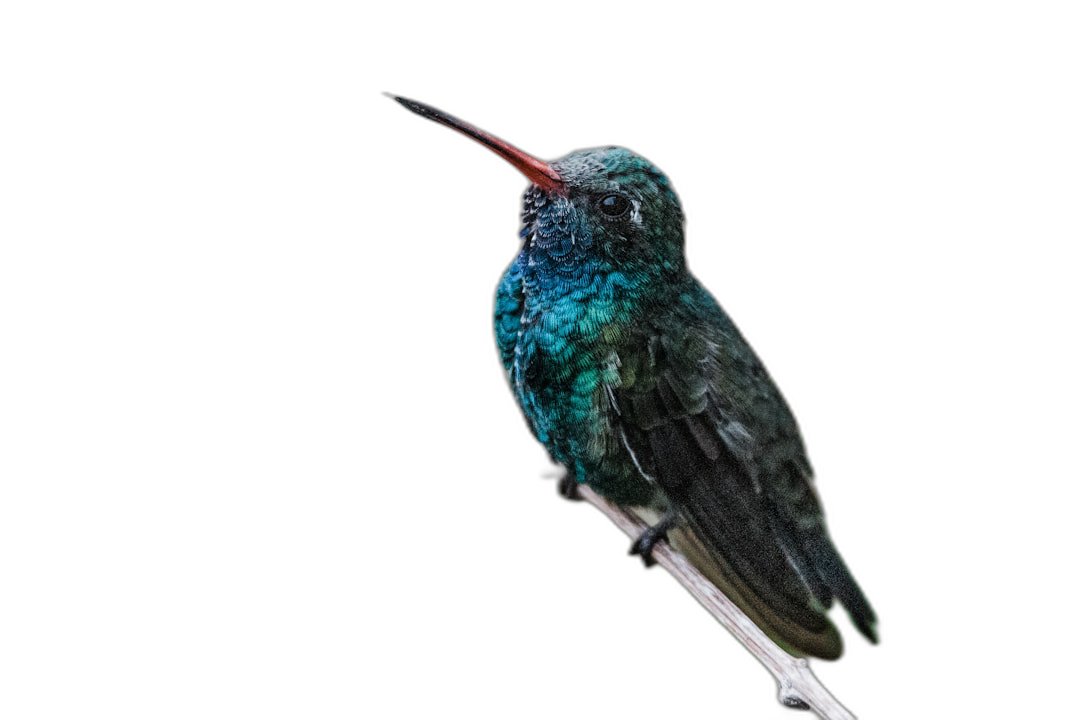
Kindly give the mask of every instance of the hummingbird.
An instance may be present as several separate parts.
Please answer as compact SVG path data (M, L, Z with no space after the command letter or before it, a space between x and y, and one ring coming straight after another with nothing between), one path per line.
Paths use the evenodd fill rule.
M720 305L689 271L684 256L684 214L670 180L647 159L619 146L580 150L546 163L494 136L426 104L391 96L410 111L451 128L488 147L516 167L531 182L523 197L521 248L497 286L494 313L495 338L509 384L532 433L567 473L559 483L560 494L575 500L580 483L652 522L629 550L650 565L656 543L668 542L736 603L765 632L793 655L836 659L843 653L841 636L826 614L835 599L845 607L854 625L872 644L877 642L875 613L829 537L811 468L795 418L761 361Z

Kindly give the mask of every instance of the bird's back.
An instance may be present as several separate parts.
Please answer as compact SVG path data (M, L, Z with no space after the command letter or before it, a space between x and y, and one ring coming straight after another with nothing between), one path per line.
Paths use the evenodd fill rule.
M780 641L799 653L835 659L842 650L840 637L825 614L834 597L840 599L863 634L875 641L875 615L829 538L796 421L765 368L728 316L702 287L692 280L666 309L659 310L647 331L652 348L644 365L630 370L635 382L614 395L623 408L620 423L637 458L684 520L680 549Z

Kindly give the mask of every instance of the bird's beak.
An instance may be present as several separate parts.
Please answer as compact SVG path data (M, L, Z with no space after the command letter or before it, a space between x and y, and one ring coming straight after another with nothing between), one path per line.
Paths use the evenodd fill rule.
M565 183L561 177L552 167L504 141L433 107L398 96L391 96L406 108L421 116L450 127L464 134L488 147L508 161L524 174L532 183L549 192L565 193Z

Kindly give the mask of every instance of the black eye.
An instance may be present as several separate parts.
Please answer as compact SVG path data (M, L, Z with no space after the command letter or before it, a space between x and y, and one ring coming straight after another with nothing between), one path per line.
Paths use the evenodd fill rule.
M628 212L632 204L629 199L624 196L616 194L610 194L602 198L599 202L599 210L606 216L610 218L616 218L621 217Z

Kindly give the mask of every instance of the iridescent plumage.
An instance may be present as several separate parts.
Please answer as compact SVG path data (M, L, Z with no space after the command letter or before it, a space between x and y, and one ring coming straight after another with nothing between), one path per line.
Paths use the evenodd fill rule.
M485 133L480 139L523 170L535 183L524 196L522 249L503 277L496 294L495 325L497 344L513 391L534 434L572 477L613 501L675 522L666 536L776 640L797 653L835 659L842 651L840 635L825 615L834 598L841 601L862 633L876 643L875 615L828 536L802 440L790 410L760 361L719 305L688 271L683 257L683 216L679 201L666 177L646 160L622 147L578 151L548 165ZM475 129L425 106L402 100L406 106L472 136Z

